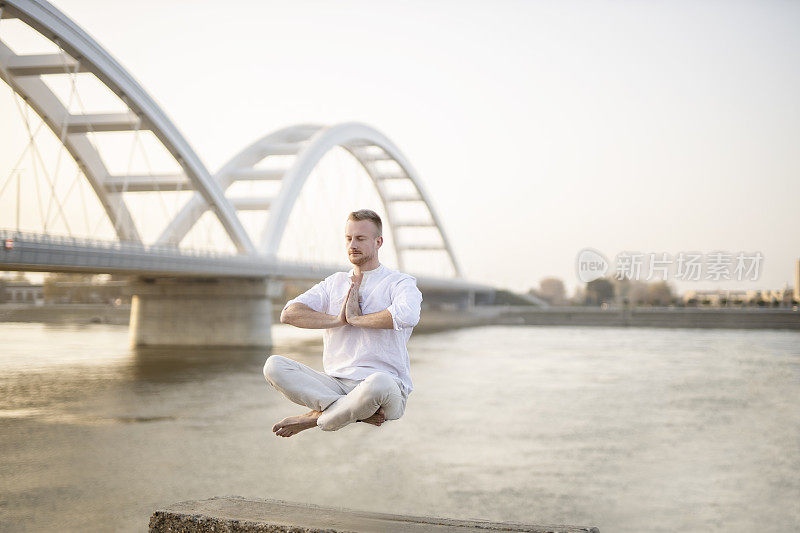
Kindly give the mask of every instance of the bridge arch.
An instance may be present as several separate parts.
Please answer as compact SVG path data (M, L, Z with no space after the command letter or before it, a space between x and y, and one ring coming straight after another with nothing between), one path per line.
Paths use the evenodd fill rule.
M281 129L256 141L227 162L215 176L220 189L226 190L238 179L260 179L281 180L280 190L275 197L249 200L242 208L268 210L269 214L257 248L258 252L272 258L276 258L282 238L294 205L311 173L322 158L331 150L340 147L348 151L366 171L376 189L388 218L387 223L394 245L400 268L404 270L404 254L409 251L425 250L446 252L456 277L461 277L461 271L448 239L432 204L416 172L400 150L385 135L363 123L350 122L327 127L307 124ZM159 239L161 243L178 244L204 212L204 203L196 196L178 214ZM441 239L439 244L422 244L398 241L397 230L404 227L433 228ZM430 218L419 220L397 219L393 206L396 202L416 202L423 206ZM286 170L264 170L256 168L256 164L269 155L295 155L293 162ZM403 180L409 183L414 193L394 196L383 188L384 180ZM392 171L387 172L384 161L397 164Z
M178 245L204 213L211 210L240 254L276 257L291 212L311 172L326 153L340 146L350 153L367 172L382 202L401 269L407 252L422 250L441 251L445 253L457 278L461 276L460 268L436 212L414 169L396 146L379 131L360 123L346 123L327 127L316 124L303 124L282 129L265 136L243 150L212 176L175 126L150 96L120 64L83 30L46 0L1 0L0 19L19 19L59 48L56 54L19 54L0 38L0 77L42 120L74 161L91 188L121 241L142 243L142 238L124 197L125 193L155 191L194 191L193 195L169 222L156 241L161 244ZM113 175L107 167L100 149L92 141L91 135L97 133L150 131L181 170L173 174ZM73 112L44 81L47 75L89 73L122 101L124 111L113 113ZM228 198L225 193L233 182L244 179L280 180L280 189L273 198ZM261 238L257 243L248 235L237 212L242 209L269 211ZM403 242L397 238L399 228L431 228L436 235L435 243ZM268 170L257 168L258 163L269 155L294 155L293 162L286 170ZM402 220L394 206L404 202L416 202L424 216L416 220ZM410 185L408 194L391 194L388 180L398 180Z
M0 77L36 112L59 139L78 166L100 201L120 240L138 242L143 240L121 195L127 191L184 190L193 188L207 206L211 207L239 253L254 253L254 246L231 205L197 155L172 122L143 88L126 70L91 37L55 7L43 0L3 0L0 4L0 19L19 19L59 47L59 53L29 55L17 54L0 39ZM111 175L98 150L88 137L91 132L139 131L150 130L182 169L178 175L148 176ZM41 77L52 74L74 74L90 72L128 107L128 111L117 113L72 114Z

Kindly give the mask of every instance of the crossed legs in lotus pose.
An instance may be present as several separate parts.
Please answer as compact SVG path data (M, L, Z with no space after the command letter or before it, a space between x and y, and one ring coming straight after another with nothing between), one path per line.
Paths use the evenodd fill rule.
M332 377L291 359L278 355L272 355L266 361L263 372L268 383L290 400L311 410L301 415L287 417L275 424L272 429L275 434L282 437L288 437L307 429L317 426L326 431L335 431L353 422L364 422L379 426L387 420L399 419L404 411L406 400L398 384L392 376L384 372L376 372L361 380Z

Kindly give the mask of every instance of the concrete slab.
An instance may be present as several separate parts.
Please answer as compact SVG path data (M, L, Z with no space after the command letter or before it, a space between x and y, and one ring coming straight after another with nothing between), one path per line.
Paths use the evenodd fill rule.
M599 533L598 528L561 525L537 525L506 522L495 522L386 514L326 507L278 500L251 499L234 496L226 496L204 500L180 502L155 511L150 520L150 533L238 532L337 533L349 532L368 533L449 533L478 531L556 533Z

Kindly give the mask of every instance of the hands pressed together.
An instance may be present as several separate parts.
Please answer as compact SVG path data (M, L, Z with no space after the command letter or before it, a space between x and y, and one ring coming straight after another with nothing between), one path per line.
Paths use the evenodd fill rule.
M359 302L359 291L360 285L363 279L363 274L350 276L351 284L347 295L344 301L338 317L340 325L350 324L355 325L356 317L360 317L362 314Z

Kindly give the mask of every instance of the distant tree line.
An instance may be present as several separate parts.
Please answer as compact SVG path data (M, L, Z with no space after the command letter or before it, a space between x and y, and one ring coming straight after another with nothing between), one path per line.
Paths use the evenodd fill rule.
M638 306L709 306L716 303L707 298L693 298L686 301L674 291L667 281L648 282L639 280L619 279L615 277L600 278L579 286L571 298L567 294L563 281L554 277L548 277L541 280L538 289L530 289L528 293L556 306L600 306L607 304ZM782 302L776 299L764 300L758 293L753 300L745 301L737 298L729 302L724 297L719 299L718 304L722 306L757 306L762 307L788 305L800 305L788 292Z
M43 282L43 294L45 302L52 303L110 303L118 301L122 303L130 303L131 298L126 289L127 278L123 277L119 278L112 276L106 279L90 274L76 274L54 273L47 276Z

